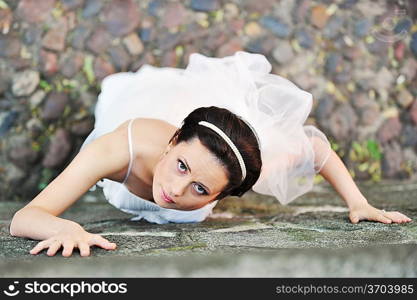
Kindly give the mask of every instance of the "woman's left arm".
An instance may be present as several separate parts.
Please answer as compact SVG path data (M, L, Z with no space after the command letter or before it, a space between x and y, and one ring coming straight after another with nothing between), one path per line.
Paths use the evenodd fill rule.
M369 204L366 198L362 194L354 182L350 174L342 161L333 149L331 152L327 160L319 172L335 189L340 195L346 203L349 209L349 218L351 222L355 224L362 220L367 220L385 223L402 223L411 221L412 220L403 214L396 211L392 211L386 212L383 210L378 209ZM320 146L316 144L315 151L320 151Z

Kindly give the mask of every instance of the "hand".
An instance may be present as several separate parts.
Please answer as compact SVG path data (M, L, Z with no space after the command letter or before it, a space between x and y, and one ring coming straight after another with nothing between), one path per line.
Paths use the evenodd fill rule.
M400 212L394 211L386 212L385 210L381 210L374 207L368 203L364 203L360 205L350 208L349 218L352 224L356 224L362 220L366 220L379 222L387 224L393 223L404 223L409 222L412 220Z
M54 236L50 237L50 238L40 242L31 250L30 249L30 254L37 254L44 249L49 248L47 252L47 256L54 256L59 249L63 247L62 255L65 257L69 257L72 253L74 248L78 248L82 257L89 256L90 254L90 247L95 245L107 250L112 250L116 249L116 244L108 241L108 240L97 234L93 234L86 232L81 226L78 228L72 228L63 230Z

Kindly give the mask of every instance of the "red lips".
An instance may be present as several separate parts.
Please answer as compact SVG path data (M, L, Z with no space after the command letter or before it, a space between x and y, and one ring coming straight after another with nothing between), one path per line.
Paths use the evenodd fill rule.
M165 193L162 189L162 196L163 200L169 203L173 203L175 202L171 199L173 198L171 198L165 194Z

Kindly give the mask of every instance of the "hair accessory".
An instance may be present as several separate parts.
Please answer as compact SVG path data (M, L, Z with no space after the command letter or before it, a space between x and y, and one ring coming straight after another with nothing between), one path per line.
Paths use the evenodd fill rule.
M219 128L213 124L205 121L199 121L198 124L209 128L216 132L219 135L224 139L233 151L237 158L239 162L241 168L242 174L242 182L243 182L246 176L246 169L244 161L238 149L237 148L228 136Z

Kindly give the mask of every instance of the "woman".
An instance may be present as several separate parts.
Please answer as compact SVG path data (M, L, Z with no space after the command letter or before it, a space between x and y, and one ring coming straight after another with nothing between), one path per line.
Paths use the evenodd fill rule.
M111 75L104 80L95 112L96 121L94 130L87 138L78 154L65 170L28 204L14 215L10 228L11 235L41 240L29 253L36 254L48 247L47 254L52 256L62 247L64 256L70 256L75 248L79 248L81 256L88 256L93 245L112 250L117 246L97 234L88 233L77 223L57 217L69 207L95 184L101 187L107 200L119 209L137 216L135 220L143 218L150 222L162 224L169 222L199 222L205 219L219 200L229 195L240 197L251 188L256 192L274 196L284 205L312 189L314 175L319 173L332 184L350 209L349 218L352 223L367 220L389 223L410 222L410 218L398 212L386 212L370 205L354 183L342 161L332 149L324 134L314 126L303 125L312 107L312 96L278 75L270 74L271 66L263 55L239 51L235 55L223 58L211 58L193 53L186 69L160 68L145 65L137 73L122 73Z

